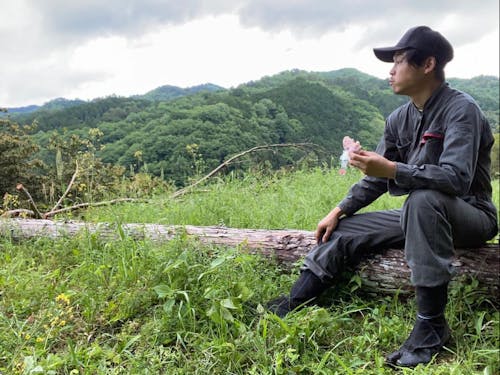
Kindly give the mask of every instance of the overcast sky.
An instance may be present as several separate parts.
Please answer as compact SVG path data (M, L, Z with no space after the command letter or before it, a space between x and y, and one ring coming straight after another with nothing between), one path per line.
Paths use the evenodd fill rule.
M88 99L113 95L125 96L144 93L165 84L187 87L209 82L228 88L286 70L329 71L351 66L379 78L387 78L390 65L379 61L373 55L372 48L394 45L408 28L418 25L428 25L444 34L455 47L455 58L446 68L447 77L469 78L479 75L499 75L499 0L255 0L0 0L0 107L12 107L43 103L57 97Z

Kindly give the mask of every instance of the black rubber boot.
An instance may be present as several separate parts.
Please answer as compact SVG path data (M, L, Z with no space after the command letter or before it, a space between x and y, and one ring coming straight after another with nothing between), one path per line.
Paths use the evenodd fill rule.
M431 361L434 355L438 353L451 337L451 331L445 319L444 312L447 301L447 284L445 284L434 288L417 287L416 293L418 310L416 321L413 329L409 337L398 351L392 353L387 356L386 360L389 365L400 367L414 367L420 364L425 364Z
M308 270L301 271L300 277L299 277L292 287L289 296L281 296L268 302L266 305L268 310L282 318L295 309L305 306L310 303L326 290L330 285L322 282L318 277Z

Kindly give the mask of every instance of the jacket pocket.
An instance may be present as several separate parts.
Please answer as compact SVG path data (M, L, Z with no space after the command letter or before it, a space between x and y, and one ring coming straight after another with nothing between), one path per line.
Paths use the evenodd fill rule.
M420 142L419 158L419 164L432 164L437 165L443 150L444 135L442 132L432 131L428 131L424 133Z

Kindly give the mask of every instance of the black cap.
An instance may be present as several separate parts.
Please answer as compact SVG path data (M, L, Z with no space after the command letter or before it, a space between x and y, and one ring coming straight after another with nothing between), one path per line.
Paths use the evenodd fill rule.
M393 62L393 59L395 52L408 49L416 49L426 53L430 56L434 56L438 62L444 65L445 64L453 59L453 48L447 39L443 37L440 33L426 26L418 26L408 30L394 47L374 48L374 52L377 58L385 62Z

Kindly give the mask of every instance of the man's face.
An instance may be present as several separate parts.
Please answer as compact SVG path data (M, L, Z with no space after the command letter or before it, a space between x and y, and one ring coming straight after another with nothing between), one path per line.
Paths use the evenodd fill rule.
M395 94L412 96L418 93L421 89L422 79L424 76L424 68L411 65L407 60L404 51L400 52L396 52L394 56L394 63L390 72L390 80L389 82Z

